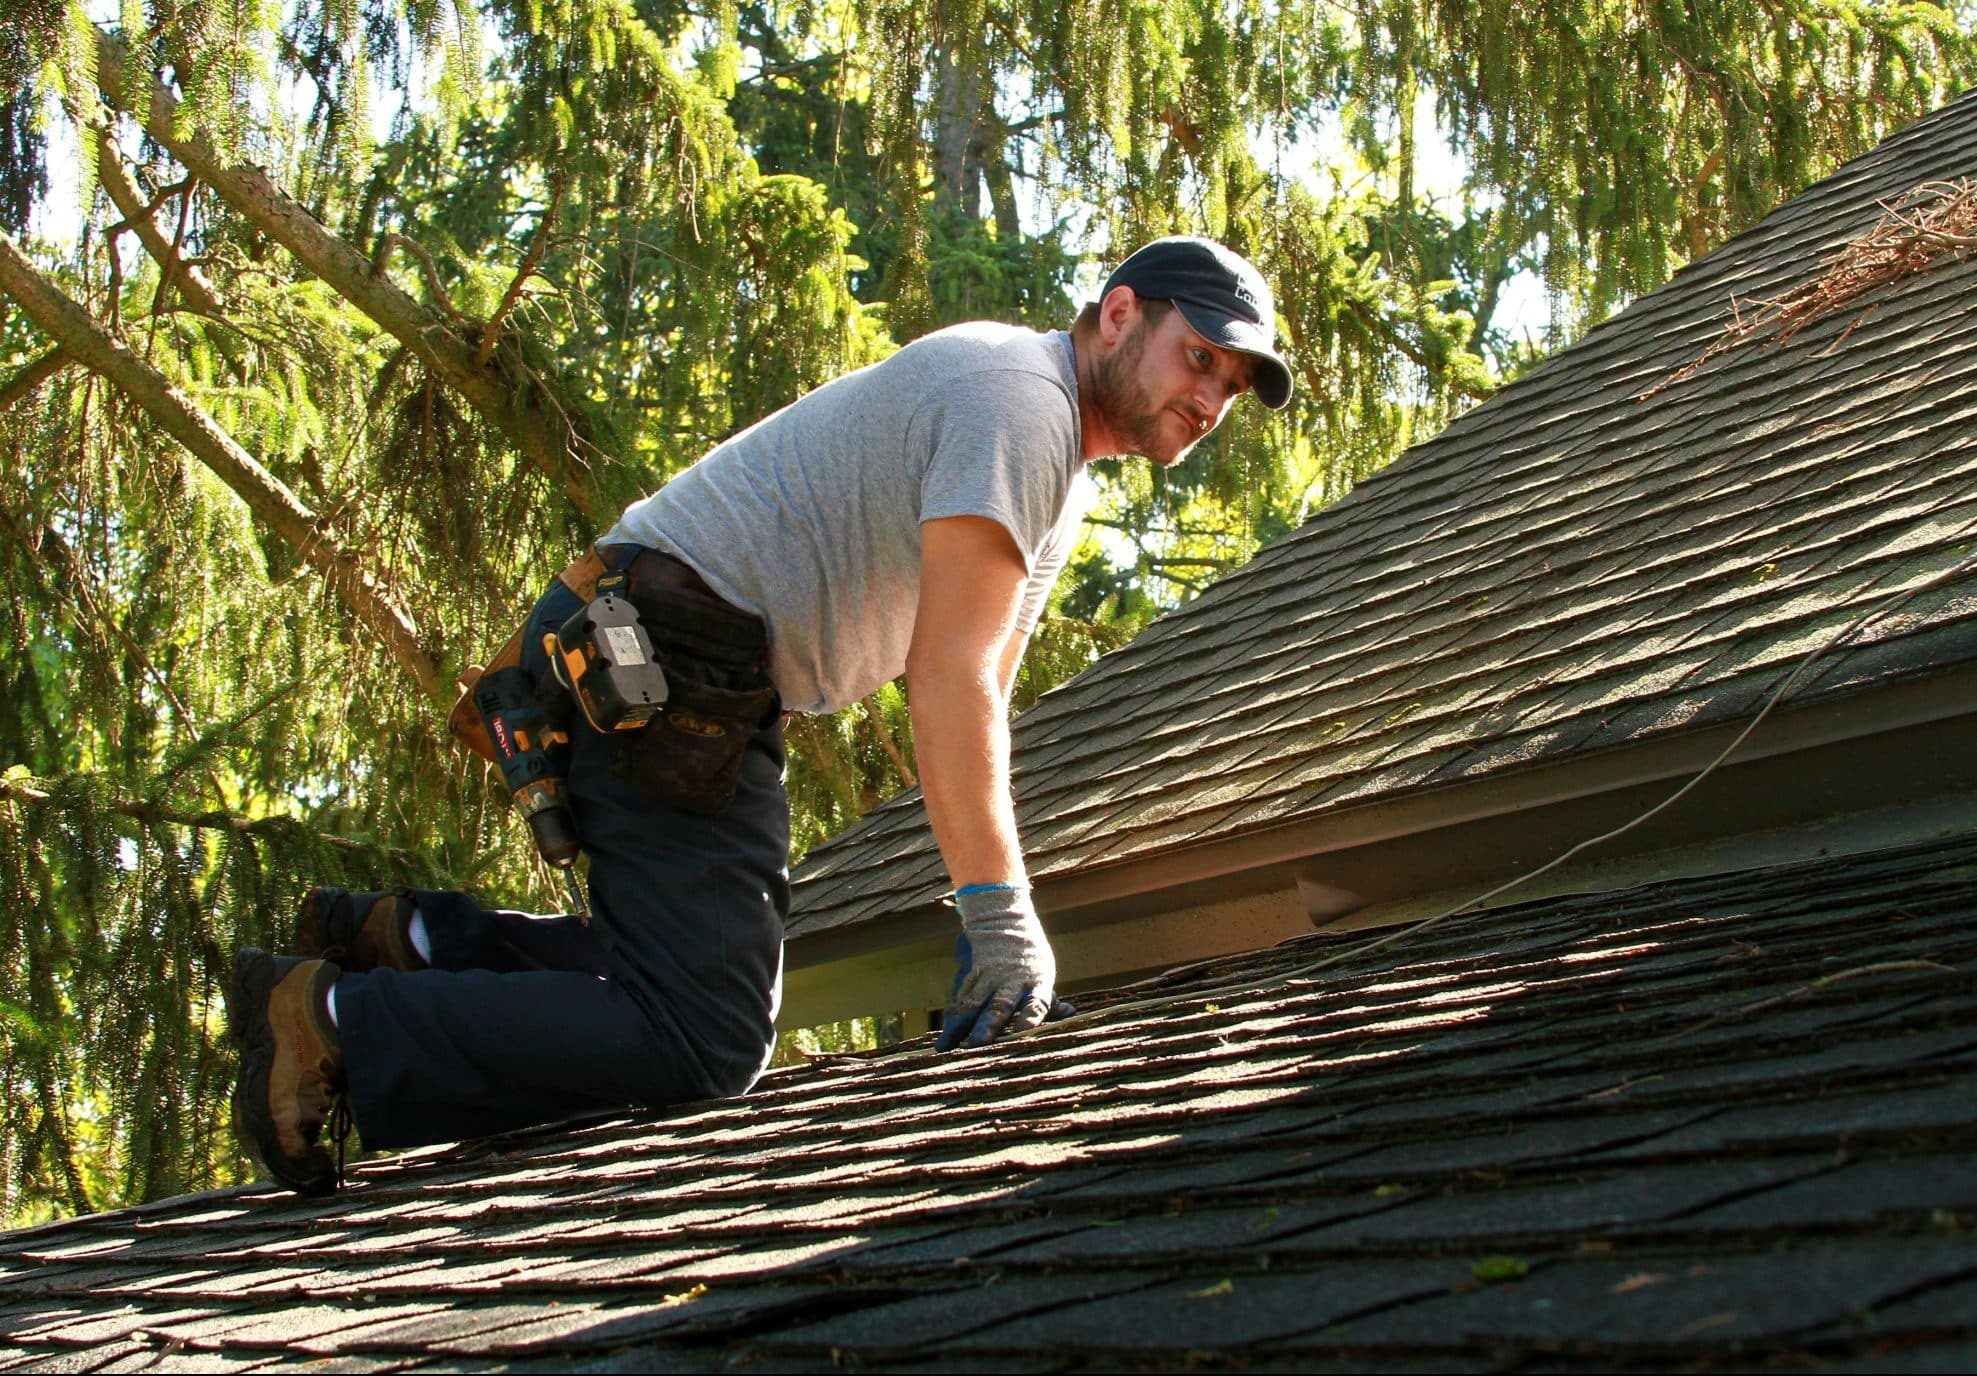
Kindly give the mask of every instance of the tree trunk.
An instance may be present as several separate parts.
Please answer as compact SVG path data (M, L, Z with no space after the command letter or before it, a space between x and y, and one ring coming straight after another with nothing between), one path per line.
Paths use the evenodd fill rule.
M950 47L939 51L935 99L936 127L932 153L936 204L959 209L971 222L982 219L981 189L982 173L982 128L983 84L980 72L959 63Z
M985 115L982 169L992 205L998 238L1013 244L1021 237L1022 232L1008 145L1008 135L998 119Z
M294 548L307 563L325 577L338 596L365 627L378 636L427 697L442 705L452 700L451 684L424 646L409 616L397 607L355 556L335 544L310 510L165 377L105 330L81 307L46 280L7 234L0 233L0 287L71 359L100 374L131 397L151 418L201 460L245 502L254 516Z
M479 414L503 433L532 464L558 482L573 505L595 523L608 516L590 472L574 451L575 436L564 411L548 394L546 384L523 386L493 363L483 364L443 316L405 292L270 180L263 168L223 165L203 135L180 136L176 127L177 99L161 84L154 85L144 126L147 132L261 232L294 254L300 263L424 360L441 380L458 391ZM120 40L97 29L97 82L104 99L116 108L124 108L124 49Z

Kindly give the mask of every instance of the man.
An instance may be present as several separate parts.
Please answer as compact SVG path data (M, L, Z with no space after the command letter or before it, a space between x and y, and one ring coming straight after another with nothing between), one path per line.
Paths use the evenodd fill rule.
M594 922L491 912L463 893L314 891L304 903L298 938L311 959L241 953L229 1013L245 1055L234 1100L238 1131L276 1179L306 1193L333 1189L337 1175L321 1140L335 1097L345 1092L364 1143L384 1149L484 1135L599 1107L740 1095L760 1076L773 1047L787 900L788 816L778 709L834 711L905 672L926 809L961 913L960 970L939 1045L976 1044L1043 1022L1054 998L1055 960L1033 907L1009 789L1008 697L1024 647L1085 514L1088 460L1129 452L1175 464L1252 388L1271 409L1287 404L1292 378L1274 349L1272 295L1252 264L1208 240L1175 237L1150 243L1122 263L1067 333L977 323L940 331L809 395L721 445L625 516L539 603L519 639L521 667L539 679L549 668L539 642L586 602L600 576L622 572L674 690L663 717L634 733L571 727L567 787L588 866Z

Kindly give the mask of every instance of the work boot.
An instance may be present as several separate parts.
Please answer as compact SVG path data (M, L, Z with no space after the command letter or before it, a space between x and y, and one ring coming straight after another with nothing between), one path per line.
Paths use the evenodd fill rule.
M410 924L416 908L410 889L352 893L330 886L318 886L305 896L296 921L296 944L305 955L332 960L345 972L365 972L378 969L413 970L426 968L427 962L419 955L410 938Z
M340 1110L345 1081L340 1039L328 1015L327 996L341 970L332 961L278 957L249 947L238 954L229 995L229 1030L244 1054L233 1098L234 1127L243 1145L277 1181L302 1194L330 1194L340 1183L341 1167L323 1144L324 1133Z

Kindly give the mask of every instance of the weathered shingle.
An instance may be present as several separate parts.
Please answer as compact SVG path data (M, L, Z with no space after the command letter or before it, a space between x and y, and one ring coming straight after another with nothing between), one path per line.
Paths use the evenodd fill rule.
M1891 1352L1925 1369L1955 1365L1977 1324L1977 839L1957 840L1507 907L1376 950L1319 935L1094 996L1079 1020L978 1052L934 1057L925 1045L773 1073L748 1100L601 1118L360 1165L343 1196L306 1202L262 1189L226 1191L0 1237L0 1369L221 1369L258 1362L336 1361L339 1369L920 1369L1187 1368L1239 1346L1246 1365L1373 1367L1876 1365Z

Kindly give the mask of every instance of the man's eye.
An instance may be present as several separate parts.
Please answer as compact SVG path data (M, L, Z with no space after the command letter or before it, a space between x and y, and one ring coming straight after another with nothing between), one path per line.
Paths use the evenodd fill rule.
M1206 350L1197 348L1193 352L1194 360L1198 366L1205 368L1209 366L1212 361Z

